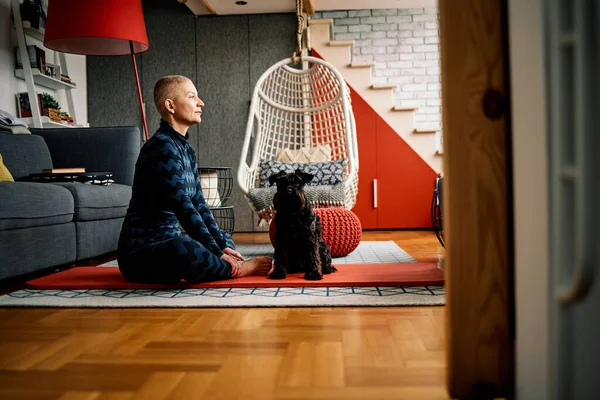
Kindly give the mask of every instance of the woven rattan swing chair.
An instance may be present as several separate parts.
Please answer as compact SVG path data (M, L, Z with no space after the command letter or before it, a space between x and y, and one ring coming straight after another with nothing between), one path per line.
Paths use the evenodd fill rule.
M302 170L313 173L317 178L338 172L338 180L334 179L334 184L321 184L314 182L305 187L305 192L314 208L333 207L354 208L358 189L358 152L355 123L348 88L341 74L330 64L319 58L301 55L300 40L303 29L299 28L297 49L293 57L279 61L264 72L255 85L237 177L238 184L253 210L258 213L260 220L270 221L273 215L272 200L276 189L265 184L270 173L283 169L291 173L299 163L278 163L276 159L281 152L323 148L330 149L330 162L299 165ZM326 169L315 172L311 168L319 165Z

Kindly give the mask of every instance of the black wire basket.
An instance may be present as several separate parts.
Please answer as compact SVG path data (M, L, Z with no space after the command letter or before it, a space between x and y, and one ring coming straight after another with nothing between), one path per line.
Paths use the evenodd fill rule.
M198 169L201 179L201 184L206 202L210 207L217 207L225 205L231 195L233 188L233 178L232 169L229 167L199 167Z
M231 167L199 167L198 170L201 180L201 185L205 200L211 211L219 227L230 234L234 233L235 223L234 211L233 206L225 206L231 195L233 188L233 176Z
M230 234L233 234L235 227L235 222L233 206L221 206L217 207L211 207L211 211L217 223L222 230Z

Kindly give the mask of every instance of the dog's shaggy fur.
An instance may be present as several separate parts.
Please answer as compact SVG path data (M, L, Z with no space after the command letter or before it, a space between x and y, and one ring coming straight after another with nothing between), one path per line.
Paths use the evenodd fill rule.
M306 280L321 280L323 275L335 272L336 268L332 264L330 249L323 240L321 223L319 217L314 213L310 202L306 197L303 189L306 183L312 181L313 175L305 173L298 169L293 173L280 172L269 178L270 185L277 184L277 191L274 197L274 207L276 211L274 219L275 227L275 242L274 269L269 275L269 279L284 279L288 273L303 272Z

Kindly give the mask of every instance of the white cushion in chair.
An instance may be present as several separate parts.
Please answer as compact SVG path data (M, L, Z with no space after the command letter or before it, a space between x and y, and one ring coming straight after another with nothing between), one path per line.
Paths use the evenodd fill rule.
M304 147L296 150L286 149L281 150L276 156L276 161L285 162L307 163L314 162L325 162L331 160L331 149L330 145L327 144L323 145L319 145L316 147Z

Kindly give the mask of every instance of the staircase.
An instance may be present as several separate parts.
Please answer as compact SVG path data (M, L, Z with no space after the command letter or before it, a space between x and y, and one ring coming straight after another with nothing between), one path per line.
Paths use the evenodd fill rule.
M419 107L415 105L394 105L394 92L397 86L396 84L374 84L371 80L376 62L363 62L353 61L354 40L331 41L332 19L315 19L309 20L308 43L309 49L314 50L325 60L333 65L340 72L347 82L402 139L437 173L442 173L442 158L441 133L438 127L422 126L416 126L414 115Z

